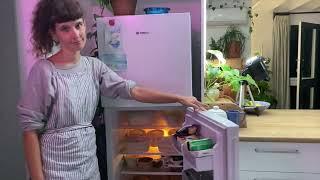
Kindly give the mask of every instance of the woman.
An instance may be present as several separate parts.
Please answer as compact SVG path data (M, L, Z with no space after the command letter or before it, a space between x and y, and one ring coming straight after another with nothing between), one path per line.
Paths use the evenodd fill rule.
M66 179L71 180L90 179L100 179L96 155L95 132L91 122L95 112L100 94L104 96L128 98L143 102L160 103L169 103L178 102L184 105L192 107L196 110L205 110L204 106L193 97L180 96L161 92L138 86L135 82L123 79L96 58L81 56L80 51L86 43L86 29L82 10L77 0L40 0L35 8L32 29L32 35L34 51L38 57L45 57L35 63L30 73L26 87L18 106L18 115L23 129L24 147L26 159L32 180L45 180ZM61 47L58 52L47 58L52 51L53 44L57 44Z

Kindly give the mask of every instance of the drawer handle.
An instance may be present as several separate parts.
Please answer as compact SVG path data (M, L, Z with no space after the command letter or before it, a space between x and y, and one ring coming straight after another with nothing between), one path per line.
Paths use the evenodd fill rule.
M271 178L267 178L269 179L265 178L253 178L253 180L288 180L290 179L285 179Z
M291 149L285 150L278 150L262 149L256 148L254 149L256 153L285 153L294 154L298 154L299 152L299 150L295 149L289 150Z

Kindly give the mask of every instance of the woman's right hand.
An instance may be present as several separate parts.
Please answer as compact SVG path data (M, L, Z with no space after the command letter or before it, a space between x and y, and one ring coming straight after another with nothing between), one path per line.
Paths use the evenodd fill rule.
M25 156L27 163L28 168L30 176L32 180L45 180L44 175L42 171L42 165L40 151L40 146L37 132L35 131L25 131L23 134L24 150Z
M179 103L183 104L184 105L189 107L193 107L195 111L206 111L208 108L208 106L198 101L195 97L191 96L180 96L179 99Z

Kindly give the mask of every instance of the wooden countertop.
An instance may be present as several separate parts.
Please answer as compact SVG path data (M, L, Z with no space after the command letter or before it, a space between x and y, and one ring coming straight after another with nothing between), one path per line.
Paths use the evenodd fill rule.
M294 110L268 109L259 116L253 115L247 115L247 128L240 128L239 136L241 141L269 142L285 142L308 143L320 143L320 110Z

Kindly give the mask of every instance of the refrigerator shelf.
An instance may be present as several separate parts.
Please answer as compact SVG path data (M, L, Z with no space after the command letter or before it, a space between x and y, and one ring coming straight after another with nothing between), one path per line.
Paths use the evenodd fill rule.
M139 142L134 142L122 141L119 145L118 143L118 147L120 147L119 151L121 154L128 155L159 155L170 156L181 155L182 153L175 148L174 145L173 139L174 139L171 135L170 137L164 138L158 141L155 147L157 148L153 149L149 149L151 148L150 143L151 142L150 138L146 138L145 141Z
M185 107L183 106L179 103L157 103L159 104L153 103L144 103L133 100L130 100L118 98L115 99L106 97L102 97L102 106L109 109L115 109L118 111L140 111L145 110L143 111L152 110L173 110L171 109L185 110Z
M169 156L182 156L182 154L178 152L168 152L154 153L138 152L121 152L121 154L126 155L130 155L141 156L139 155L148 156L154 155Z
M169 171L164 171L164 169L160 168L154 168L143 170L145 169L133 169L123 168L123 170L121 172L122 175L161 175L159 176L167 175L178 176L182 175L182 173L181 171L177 172Z
M177 124L169 124L165 126L163 125L152 125L154 124L146 125L119 125L119 128L122 129L180 129L181 127L181 125L180 125L176 123Z
M118 128L123 129L155 129L164 130L168 131L172 129L179 129L184 120L185 111L183 110L176 109L174 110L153 110L147 111L143 110L139 111L122 111L119 114Z
M150 155L154 155L171 156L177 156L182 155L182 153L177 151L173 148L167 149L163 149L159 151L161 152L153 152L153 153L151 152L139 150L137 147L137 150L133 149L127 150L129 149L122 149L122 151L120 151L121 154L126 155L143 155L147 156Z

